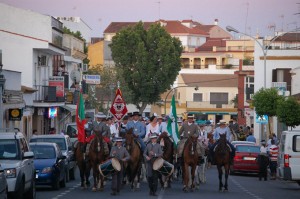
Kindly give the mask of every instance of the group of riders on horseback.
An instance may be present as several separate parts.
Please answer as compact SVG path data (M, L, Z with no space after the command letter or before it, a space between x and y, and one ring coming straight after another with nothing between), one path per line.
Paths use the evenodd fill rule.
M74 144L75 155L78 167L79 167L82 187L86 187L90 185L89 178L90 170L93 169L93 176L94 180L93 191L98 189L103 190L104 186L104 181L108 177L100 174L102 169L106 169L107 164L113 164L112 159L117 159L121 166L118 171L112 169L112 195L119 195L121 183L125 183L124 179L127 179L131 184L132 189L139 188L140 179L142 171L142 164L146 165L146 174L150 190L149 194L155 197L159 179L163 187L169 187L174 169L173 163L182 169L183 188L184 192L195 188L194 179L197 166L201 164L210 156L213 163L217 164L220 178L221 166L228 167L229 172L230 159L234 157L234 148L229 142L232 133L225 123L221 120L219 127L212 132L204 132L203 128L194 123L194 117L189 115L187 121L180 126L179 134L182 138L177 144L173 141L166 129L166 124L156 120L160 117L154 116L150 118L150 123L146 126L140 119L140 113L134 112L131 119L125 116L122 123L117 127L114 123L107 125L107 117L102 113L98 113L95 121L85 126L86 139L84 143L78 142ZM225 171L225 183L224 190L227 190L227 176ZM154 169L156 163L161 165ZM220 180L220 190L223 185ZM191 172L188 168L191 167Z

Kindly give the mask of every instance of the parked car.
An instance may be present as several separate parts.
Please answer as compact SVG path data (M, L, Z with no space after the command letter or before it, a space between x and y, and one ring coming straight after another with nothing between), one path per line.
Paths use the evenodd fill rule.
M61 187L65 187L66 185L66 175L65 162L66 156L63 156L63 155L60 149L56 143L37 142L35 143L30 143L30 147L34 154L34 163L36 171L36 185L50 185L55 190L57 190Z
M0 198L7 199L7 195L8 187L6 177L4 171L4 170L1 165L0 163Z
M294 130L292 131L286 131L282 132L280 141L279 145L278 164L278 175L281 179L285 180L296 181L300 186L300 131Z
M66 156L65 162L66 166L66 181L68 182L70 179L73 180L75 179L75 174L76 164L74 156L73 148L71 143L70 138L68 135L52 134L48 135L39 135L35 136L30 139L30 143L37 142L45 142L56 143L59 147L62 152L63 155Z
M7 185L8 194L13 196L15 198L22 199L23 197L27 199L33 199L36 197L35 186L35 171L33 159L34 155L32 151L30 151L27 141L22 133L11 132L7 133L1 132L0 135L0 163L5 173L8 186Z
M260 153L260 148L261 147L252 145L244 144L238 144L235 146L236 150L233 162L233 166L232 164L230 168L230 173L232 174L236 172L258 173L259 171L259 166L256 160L257 160L257 158Z

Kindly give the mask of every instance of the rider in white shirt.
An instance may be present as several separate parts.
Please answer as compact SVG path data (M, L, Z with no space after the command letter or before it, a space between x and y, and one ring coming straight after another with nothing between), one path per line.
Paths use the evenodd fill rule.
M156 133L158 135L160 134L159 127L159 123L157 122L157 118L156 116L152 116L150 119L150 123L146 126L146 134L144 140L145 142L149 141L149 136L150 138L151 134Z

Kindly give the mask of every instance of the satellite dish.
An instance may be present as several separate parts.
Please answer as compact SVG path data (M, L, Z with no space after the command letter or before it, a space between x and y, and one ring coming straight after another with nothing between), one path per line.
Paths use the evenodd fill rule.
M75 83L80 81L80 72L77 70L72 70L70 74L70 76L73 82Z

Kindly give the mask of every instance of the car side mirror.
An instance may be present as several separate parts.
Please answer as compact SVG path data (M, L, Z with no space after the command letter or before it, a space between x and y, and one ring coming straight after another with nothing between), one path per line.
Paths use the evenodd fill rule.
M29 159L34 157L34 153L31 151L27 151L29 152L25 152L23 155L23 159Z

